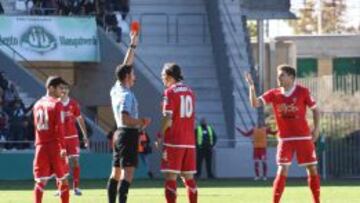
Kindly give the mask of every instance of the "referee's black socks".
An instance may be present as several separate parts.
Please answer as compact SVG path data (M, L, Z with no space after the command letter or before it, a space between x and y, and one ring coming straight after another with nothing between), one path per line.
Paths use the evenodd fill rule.
M128 181L124 180L122 180L119 188L119 203L126 203L127 199L128 191L129 191L130 183Z
M117 192L118 182L120 181L115 180L117 179L109 178L107 186L108 203L116 203Z

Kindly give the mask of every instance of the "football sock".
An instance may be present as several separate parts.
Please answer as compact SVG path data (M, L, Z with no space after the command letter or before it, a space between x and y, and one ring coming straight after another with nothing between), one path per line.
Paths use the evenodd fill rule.
M255 168L255 173L256 177L259 177L259 162L257 161L255 161L254 170Z
M80 175L80 166L76 166L78 167L74 167L73 170L73 187L74 189L79 187Z
M320 203L320 177L317 175L313 175L315 176L308 176L308 184L311 190L313 199L313 203Z
M281 196L285 188L286 180L287 177L285 176L279 175L278 174L274 180L273 185L273 203L279 203L281 198Z
M42 202L42 198L45 185L44 183L40 182L36 182L34 188L34 195L35 203L40 203Z
M185 180L184 182L187 189L187 194L189 202L190 203L197 203L197 195L198 197L197 187L196 183L194 179L187 179L189 180Z
M119 188L119 203L125 203L127 202L127 198L130 185L130 183L125 180L122 180Z
M59 185L59 189L60 193L61 203L69 203L69 186L68 184L64 184L60 183Z
M118 181L116 179L110 178L108 181L107 187L108 203L115 203L116 201L117 193Z
M165 192L166 202L169 203L176 203L176 196L177 196L176 192L177 186L177 182L174 180L166 180L165 183Z
M267 165L266 161L264 161L262 162L263 170L263 177L267 177Z

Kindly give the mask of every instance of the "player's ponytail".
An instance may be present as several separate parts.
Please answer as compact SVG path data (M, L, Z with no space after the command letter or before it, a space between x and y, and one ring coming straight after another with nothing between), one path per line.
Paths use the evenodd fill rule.
M164 66L164 70L167 75L172 77L173 78L177 81L181 81L185 79L184 78L182 75L180 66L175 63L165 63Z

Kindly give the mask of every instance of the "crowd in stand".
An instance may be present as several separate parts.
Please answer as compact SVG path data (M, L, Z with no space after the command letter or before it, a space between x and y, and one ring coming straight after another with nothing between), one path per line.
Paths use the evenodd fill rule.
M4 13L4 10L0 1L0 15Z
M19 150L33 148L33 142L35 137L34 133L33 114L32 110L33 104L32 104L27 107L26 108L13 82L6 78L3 72L0 72L0 150ZM75 125L78 129L80 141L80 147L85 148L83 141L83 136L81 131L78 125ZM88 137L91 137L93 131L90 126L86 121L85 123Z
M0 149L5 149L9 150L14 149L23 149L31 147L31 143L34 139L34 131L31 112L31 106L26 108L17 91L13 82L9 81L1 71L0 74Z
M117 42L121 42L121 36L124 29L128 29L128 26L125 21L127 15L129 11L129 0L27 0L25 4L26 9L29 14L34 15L55 15L70 16L68 15L77 16L87 16L91 15L96 17L97 24L105 28L106 31L114 33Z

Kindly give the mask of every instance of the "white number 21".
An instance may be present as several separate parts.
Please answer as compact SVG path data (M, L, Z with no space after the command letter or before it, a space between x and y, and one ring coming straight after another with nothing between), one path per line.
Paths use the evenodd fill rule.
M193 104L192 97L189 95L181 95L180 97L181 101L180 108L180 117L183 118L190 118L192 116L193 110Z

